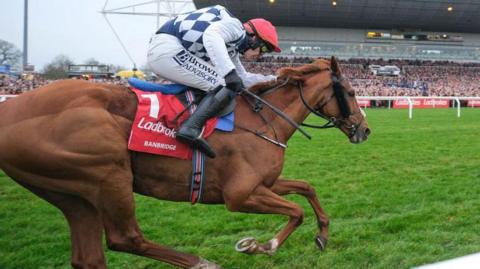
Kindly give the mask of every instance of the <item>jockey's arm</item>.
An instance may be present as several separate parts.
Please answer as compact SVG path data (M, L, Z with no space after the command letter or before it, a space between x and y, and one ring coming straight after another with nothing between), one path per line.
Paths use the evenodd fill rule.
M223 78L227 74L233 69L236 69L238 74L242 79L247 88L257 83L276 79L276 76L271 75L265 76L261 74L255 74L247 72L240 61L238 52L230 58L225 43L231 42L240 38L244 35L244 30L241 22L237 19L229 17L225 17L220 21L213 23L207 29L204 33L203 40L205 48L219 76Z
M226 43L233 42L242 38L245 36L245 31L241 22L237 19L232 17L224 10L222 10L222 20L214 22L207 28L203 34L203 44L210 60L215 68L215 70L221 78L222 78L236 67L228 53Z
M225 43L231 42L237 40L245 35L245 31L242 24L238 19L231 17L229 13L223 8L221 11L222 20L213 23L205 30L203 37L203 43L212 63L220 77L224 78L232 69L235 69L247 88L257 83L266 81L275 80L277 76L270 75L266 76L259 74L250 73L246 71L239 58L239 53L236 53L230 57L227 50Z
M266 75L251 73L246 71L239 58L239 54L237 52L234 57L232 59L235 66L238 74L241 78L246 88L248 88L255 84L262 82L270 81L272 80L276 80L277 77L273 75Z
M216 71L221 78L224 78L235 66L230 57L227 50L226 43L237 40L242 37L244 33L241 22L238 19L227 17L219 21L212 23L205 31L203 35L203 43L210 59L215 68Z

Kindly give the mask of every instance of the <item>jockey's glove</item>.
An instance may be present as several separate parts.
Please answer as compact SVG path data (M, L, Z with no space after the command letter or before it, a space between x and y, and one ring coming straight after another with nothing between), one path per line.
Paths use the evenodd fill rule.
M235 69L233 69L225 76L224 81L225 79L226 86L228 89L233 91L237 93L242 92L245 87L242 80L237 73Z

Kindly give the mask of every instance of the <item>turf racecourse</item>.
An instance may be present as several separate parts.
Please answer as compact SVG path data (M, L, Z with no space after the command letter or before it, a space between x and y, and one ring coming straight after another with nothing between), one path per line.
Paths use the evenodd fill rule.
M367 110L368 119L373 132L368 142L360 145L349 144L346 138L336 130L310 131L314 138L311 142L296 134L290 142L283 176L308 180L316 189L322 205L331 218L330 240L326 252L318 252L313 240L317 228L313 213L305 199L297 196L287 196L302 205L306 213L305 221L274 256L248 256L236 253L232 247L238 239L252 235L263 241L271 238L286 222L285 217L230 213L222 206L208 206L166 202L136 195L138 221L146 236L151 240L199 255L220 264L225 268L306 268L405 268L447 259L480 251L480 109L462 109L462 117L457 119L455 110L447 109L432 110L415 110L413 120L407 119L407 110ZM70 268L70 243L67 225L60 212L13 182L0 171L0 269ZM173 268L167 265L148 259L126 254L106 251L109 268ZM309 124L321 121L310 117Z

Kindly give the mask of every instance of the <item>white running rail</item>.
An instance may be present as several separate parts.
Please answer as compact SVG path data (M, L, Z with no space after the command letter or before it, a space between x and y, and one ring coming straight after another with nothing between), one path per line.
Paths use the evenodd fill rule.
M12 98L18 96L16 95L0 95L0 103L7 100L7 99Z
M391 109L391 101L400 100L407 100L409 105L408 107L409 111L409 118L411 119L413 118L414 100L455 100L453 108L457 108L457 117L461 117L461 111L460 100L474 100L480 102L480 97L453 97L455 96L447 97L431 97L433 96L428 97L406 96L357 96L357 100L384 100L388 101L388 108ZM0 103L10 98L16 97L18 95L0 95ZM435 107L435 102L433 102L431 106Z
M462 100L468 101L472 100L480 102L480 97L454 97L456 96L440 97L430 96L426 97L422 96L423 97L415 96L357 96L356 98L359 100L384 100L388 101L388 108L391 109L391 101L402 100L407 100L408 104L409 114L409 118L411 119L413 118L414 100L453 100L454 102L453 108L457 108L457 117L460 117L461 113L461 109L460 102ZM433 102L433 109L435 106L435 102Z

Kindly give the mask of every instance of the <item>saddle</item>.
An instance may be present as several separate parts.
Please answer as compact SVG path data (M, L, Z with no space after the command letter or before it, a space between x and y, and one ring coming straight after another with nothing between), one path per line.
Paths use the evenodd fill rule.
M175 95L180 101L184 106L188 108L189 104L185 96L184 92L188 90L192 91L194 95L195 103L197 104L208 94L215 94L218 89L216 91L208 92L208 93L198 89L184 85L180 84L161 84L150 82L136 78L131 78L127 80L131 86L137 89L148 92L160 92L167 95ZM216 114L215 117L223 117L229 114L234 111L236 104L235 99L232 99L228 105L223 109Z
M196 104L209 93L198 90L193 90L186 86L178 84L158 84L146 82L138 79L129 79L130 89L136 94L138 101L137 110L133 124L128 145L129 150L173 157L183 159L192 159L192 148L176 139L176 133L179 127L185 120L189 118ZM204 138L208 137L215 129L225 132L231 132L234 128L234 115L233 110L236 103L231 103L228 108L219 113L223 117L215 116L211 117L205 125Z

